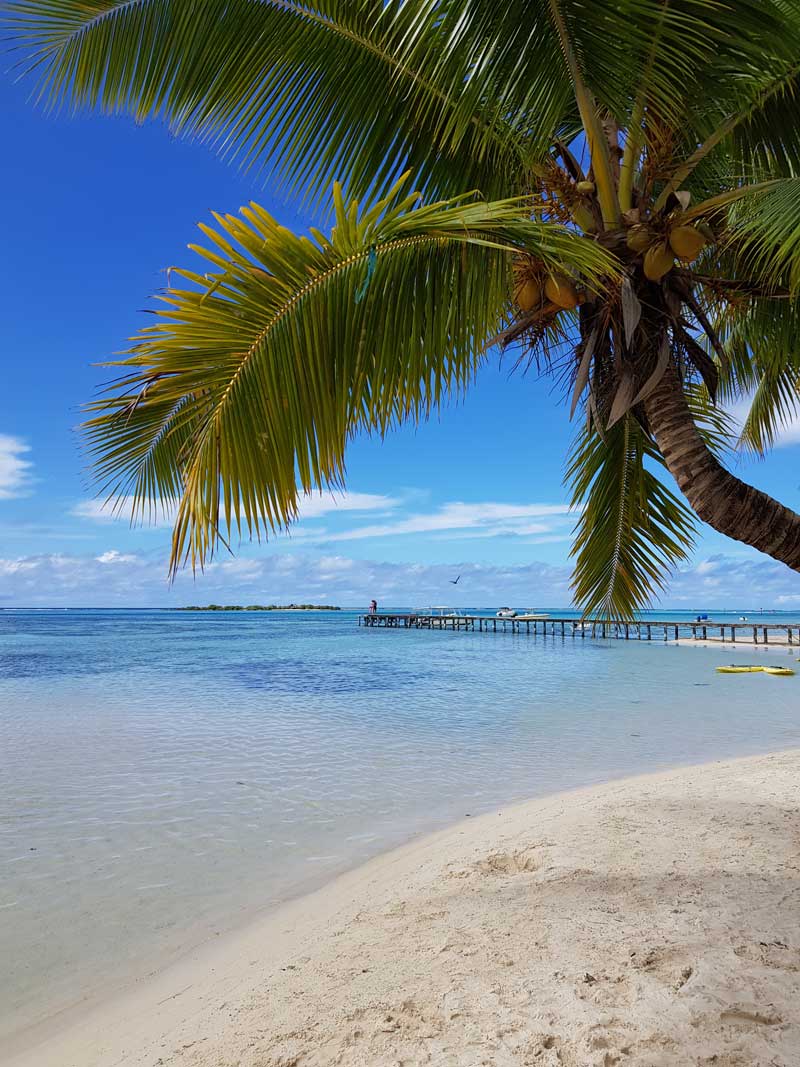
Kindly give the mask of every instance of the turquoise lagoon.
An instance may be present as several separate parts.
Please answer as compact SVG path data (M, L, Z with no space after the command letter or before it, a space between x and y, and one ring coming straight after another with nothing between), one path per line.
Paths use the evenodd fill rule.
M194 613L159 611L4 611L0 612L0 1043L43 1020L122 989L212 937L418 833L525 798L649 770L789 747L800 744L800 677L720 676L713 669L732 658L729 651L646 642L357 628L355 613ZM798 654L775 649L758 660L786 664ZM748 615L760 625L789 617ZM656 611L654 618L693 618Z

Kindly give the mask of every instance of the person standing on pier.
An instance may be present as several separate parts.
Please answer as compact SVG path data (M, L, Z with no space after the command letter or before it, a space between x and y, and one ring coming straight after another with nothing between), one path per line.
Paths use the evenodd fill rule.
M377 601L373 598L370 603L369 612L371 614L377 613Z

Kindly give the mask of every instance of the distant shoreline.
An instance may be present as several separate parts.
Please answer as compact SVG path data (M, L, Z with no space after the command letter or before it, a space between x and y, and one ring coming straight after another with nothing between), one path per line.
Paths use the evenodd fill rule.
M178 611L213 612L256 611L342 611L341 607L332 605L297 604L279 605L220 605L212 604L204 606L194 606L170 607L165 610Z

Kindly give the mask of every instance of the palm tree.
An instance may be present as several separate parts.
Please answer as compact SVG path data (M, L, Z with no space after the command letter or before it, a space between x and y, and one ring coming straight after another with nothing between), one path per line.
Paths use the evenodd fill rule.
M716 529L800 570L800 515L737 478L722 464L732 431L715 402L753 396L738 446L764 452L794 408L800 377L800 117L800 4L792 0L224 0L10 0L5 18L42 101L164 119L177 134L201 139L252 171L273 173L320 210L334 181L334 229L297 238L255 204L203 226L202 266L166 288L155 322L135 336L119 378L93 407L86 429L102 490L115 498L133 494L137 516L163 505L177 505L171 566L203 565L221 540L284 528L296 515L300 492L343 483L346 441L361 430L383 433L405 419L419 419L469 385L494 346L513 346L519 358L557 375L583 416L567 468L577 512L574 593L584 610L626 615L648 601L691 548L696 514ZM664 469L673 476L689 508L661 480Z

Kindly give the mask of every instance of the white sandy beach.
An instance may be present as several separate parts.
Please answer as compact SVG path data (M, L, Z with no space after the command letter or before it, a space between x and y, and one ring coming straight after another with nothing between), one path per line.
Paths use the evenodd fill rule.
M761 654L774 654L780 657L792 657L796 660L800 651L800 645L771 638L768 643L747 641L740 640L733 642L727 637L723 640L718 637L709 636L705 638L682 637L671 643L688 648L713 648L728 651L737 656L753 652ZM782 665L793 666L790 662Z
M642 1067L798 1067L800 1049L800 749L771 755L671 771L550 797L462 823L383 856L216 944L206 946L132 992L61 1030L36 1035L36 1042L6 1061L17 1067L274 1067L458 1065L605 1067L620 1064Z

